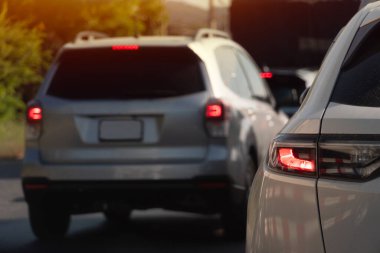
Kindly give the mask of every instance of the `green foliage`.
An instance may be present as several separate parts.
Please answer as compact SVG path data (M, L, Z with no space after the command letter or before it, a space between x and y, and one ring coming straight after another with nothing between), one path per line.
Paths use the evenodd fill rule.
M71 41L78 32L85 30L94 30L106 33L112 36L131 36L137 33L141 35L158 35L165 34L168 20L167 12L162 0L0 0L0 3L5 1L9 2L10 15L15 19L24 21L25 17L33 21L32 25L41 27L46 34L45 45L54 52L66 42Z
M168 20L166 10L161 0L114 0L110 1L98 0L84 0L84 8L81 15L85 23L84 28L88 30L95 30L103 32L113 36L153 35L159 35L165 33L166 24Z
M35 85L41 82L42 78L41 74L47 64L48 53L42 50L43 37L43 33L37 29L30 29L25 21L11 22L7 15L7 5L4 4L0 13L0 101L0 120L11 120L16 119L18 113L24 109L24 104L22 100L22 93L26 85Z
M56 53L63 44L74 39L77 33L84 30L94 30L106 33L111 36L154 35L164 34L168 20L166 10L162 0L0 0L3 7L0 14L0 120L16 118L18 112L22 112L24 107L22 97L31 97L33 92L42 79L51 59L49 52Z

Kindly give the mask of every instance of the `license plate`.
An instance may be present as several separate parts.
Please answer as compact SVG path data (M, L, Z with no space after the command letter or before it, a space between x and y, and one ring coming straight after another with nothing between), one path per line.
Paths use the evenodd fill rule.
M116 120L112 121L106 120L100 122L100 132L99 136L100 140L105 141L138 141L142 139L142 122L137 120Z

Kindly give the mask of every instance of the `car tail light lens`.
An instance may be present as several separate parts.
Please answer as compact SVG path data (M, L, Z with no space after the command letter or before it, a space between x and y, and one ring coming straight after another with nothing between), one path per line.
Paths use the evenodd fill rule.
M30 123L39 123L42 119L42 108L39 106L29 106L27 110L27 121Z
M206 119L211 120L221 120L221 122L224 118L224 105L221 103L211 103L206 106L206 114L205 112Z
M276 138L272 144L270 149L269 160L268 162L271 169L280 172L298 174L308 176L317 176L316 161L316 136L308 136L300 138L289 138L289 136L281 136Z
M261 78L264 79L271 79L273 77L273 73L271 72L264 72L260 73Z
M117 51L135 51L139 50L139 46L137 45L113 45L112 48L112 50Z
M38 139L41 133L41 128L43 117L43 110L40 104L38 103L33 103L27 107L26 116L27 127L26 130L26 137L29 141L30 140Z
M321 142L319 146L320 150L319 149L320 155L319 164L320 176L326 178L337 178L357 180L366 180L378 174L380 167L380 145L372 142L363 143L359 143L352 141L340 141L338 142L330 141L328 142Z
M205 108L205 112L204 116L205 116L206 127L208 134L212 137L226 137L228 133L229 125L227 119L227 107L223 101L215 99L216 100L211 100L206 104Z

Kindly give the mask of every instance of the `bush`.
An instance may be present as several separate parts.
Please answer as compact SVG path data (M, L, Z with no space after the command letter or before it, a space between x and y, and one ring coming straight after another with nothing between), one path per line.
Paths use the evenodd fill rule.
M43 37L43 33L37 29L30 29L25 21L11 22L7 15L7 5L4 4L0 14L0 103L0 121L4 121L15 120L24 109L24 104L22 99L23 93L27 86L34 85L38 85L42 79L42 74L46 68L49 58L48 52L42 49Z

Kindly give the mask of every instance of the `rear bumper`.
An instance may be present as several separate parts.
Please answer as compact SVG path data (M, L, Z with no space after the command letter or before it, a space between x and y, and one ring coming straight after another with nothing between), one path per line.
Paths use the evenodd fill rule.
M105 206L117 203L127 205L134 209L142 209L158 207L175 210L193 211L203 213L213 213L221 211L230 203L234 193L231 190L230 183L227 177L211 177L207 178L196 178L192 180L134 181L135 180L125 181L54 181L43 178L24 178L22 183L26 200L28 203L48 200L52 199L61 201L72 208L72 213L79 212L84 212L101 211Z
M26 148L25 157L23 161L23 167L21 173L22 178L44 178L56 181L95 181L132 180L190 180L196 177L209 176L223 176L228 174L228 154L226 146L211 145L208 151L207 157L203 161L191 162L187 161L166 163L83 163L45 163L41 161L40 154L36 148Z

